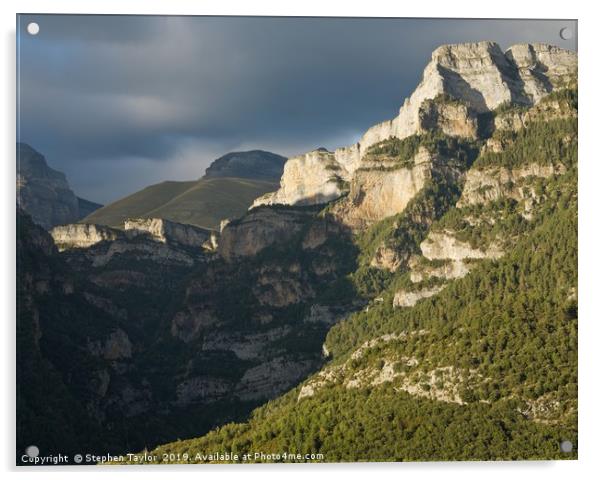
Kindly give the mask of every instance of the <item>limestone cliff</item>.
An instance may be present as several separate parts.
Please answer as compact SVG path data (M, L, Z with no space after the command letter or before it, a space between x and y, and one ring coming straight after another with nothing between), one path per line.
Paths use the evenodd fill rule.
M104 226L91 224L68 224L54 227L49 231L60 251L72 248L87 248L97 243L105 241L112 241L123 237L123 233L119 230Z
M336 150L332 153L316 151L287 160L279 191L261 197L253 204L303 204L322 203L337 197L344 191L338 185L352 180L354 172L361 167L364 155L370 147L392 137L402 139L425 131L439 130L448 135L474 138L478 131L478 116L506 104L534 105L555 88L566 86L576 73L578 56L573 52L542 44L522 44L513 46L504 53L495 42L480 42L454 45L445 45L436 49L424 71L422 80L410 97L405 100L397 117L371 127L356 144Z
M532 196L531 188L523 188L519 185L519 181L531 177L547 178L564 173L566 169L561 165L541 165L533 163L515 168L499 167L494 167L483 169L471 169L467 174L463 192L457 207L487 203L502 198L511 198L519 201Z
M393 307L411 307L415 305L419 300L433 296L440 292L445 286L436 286L438 287L429 288L421 290L415 291L410 291L400 290L396 292L393 301Z
M174 243L189 247L197 248L201 248L204 243L210 239L210 231L195 226L182 224L159 218L146 218L142 219L127 219L124 223L124 229L128 238L133 238L139 235L148 235L156 241L163 243Z
M445 260L460 261L468 259L499 258L503 253L500 248L496 245L483 246L483 248L474 248L466 242L461 241L454 237L453 232L446 231L444 232L430 232L426 239L420 245L423 256L430 260Z
M209 231L189 225L180 224L162 219L153 218L149 219L131 219L126 221L123 230L100 225L88 224L71 224L54 227L50 232L58 249L62 251L70 251L74 249L82 249L81 255L73 255L71 260L87 265L97 267L104 266L120 258L127 258L131 261L138 260L148 260L161 265L180 265L191 266L202 259L205 253L214 249L215 238Z
M265 204L280 204L301 205L325 203L339 197L342 193L341 179L347 177L347 173L335 159L335 154L324 149L319 149L289 159L285 164L279 190L265 195L256 199L251 208Z
M447 157L429 151L425 147L420 147L414 158L410 160L409 165L400 167L398 163L387 163L385 159L374 156L367 156L364 161L368 166L373 163L374 167L367 166L356 171L351 179L349 195L333 207L332 214L345 225L357 230L404 211L408 204L433 176L437 174L458 179L462 173Z
M300 231L306 223L309 213L299 210L264 208L258 208L250 212L241 219L227 223L222 229L218 247L220 255L229 260L239 257L254 255L268 246L285 242Z

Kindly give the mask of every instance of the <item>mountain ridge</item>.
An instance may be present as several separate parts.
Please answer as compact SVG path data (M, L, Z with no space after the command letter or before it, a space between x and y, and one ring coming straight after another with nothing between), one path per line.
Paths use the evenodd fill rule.
M102 224L120 228L127 218L164 218L175 222L191 224L203 228L217 230L222 219L239 217L258 196L277 188L277 180L281 174L285 158L276 154L260 150L253 150L245 152L232 152L213 161L203 177L194 181L165 181L144 188L112 203L84 218L81 222Z
M333 200L345 191L330 178L334 176L344 182L349 182L361 164L365 153L376 144L391 138L403 139L430 130L429 122L435 121L443 131L452 136L475 138L478 134L479 125L487 121L486 113L508 104L533 105L555 88L565 86L576 74L577 66L576 53L541 43L513 45L504 53L496 42L482 42L440 46L432 53L431 60L425 68L420 83L400 108L398 116L370 127L354 145L338 148L333 152L312 151L289 159L285 165L280 189L257 199L252 206L277 203L290 204L318 203ZM444 97L450 101L436 101ZM432 111L424 111L425 104Z
M103 205L76 196L71 189L65 174L48 166L47 162L44 156L27 144L22 142L17 142L17 203L32 216L33 220L47 229L60 224L76 222Z

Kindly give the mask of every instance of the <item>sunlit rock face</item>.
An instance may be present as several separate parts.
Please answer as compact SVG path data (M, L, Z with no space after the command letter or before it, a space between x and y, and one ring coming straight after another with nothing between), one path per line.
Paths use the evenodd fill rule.
M199 248L210 238L210 232L201 228L169 221L161 218L147 218L145 219L129 219L124 222L124 228L128 237L134 237L141 234L146 234L158 242L167 243L174 243L188 247Z
M267 194L255 200L252 207L269 204L278 204L301 205L325 203L339 197L342 192L340 180L348 174L335 159L335 154L324 149L318 149L299 156L290 158L285 165L279 190Z
M433 52L431 60L425 68L421 82L410 96L404 102L396 118L379 123L368 129L356 144L330 152L318 150L291 158L286 162L279 190L257 199L253 206L268 204L282 204L295 205L324 203L345 193L344 182L352 182L356 171L362 166L363 158L369 147L392 137L401 139L426 131L439 130L448 135L475 139L478 132L478 115L495 109L504 104L534 105L556 88L565 86L577 70L577 56L574 52L543 44L521 44L513 46L504 53L494 41L441 46Z
M113 228L94 224L70 224L57 226L51 229L50 233L60 251L66 250L72 248L87 248L95 244L105 241L112 241L124 237L123 232Z

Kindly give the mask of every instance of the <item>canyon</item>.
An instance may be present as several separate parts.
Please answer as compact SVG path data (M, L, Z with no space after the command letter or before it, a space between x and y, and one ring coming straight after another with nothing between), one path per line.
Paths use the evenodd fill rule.
M492 383L476 360L470 368L411 353L430 341L439 348L437 332L422 328L380 332L393 319L452 294L458 283L503 261L516 244L527 241L552 214L554 201L571 189L576 168L576 53L545 44L521 44L504 51L494 42L439 46L434 52L415 91L402 105L396 118L371 127L356 144L330 152L322 148L285 160L270 156L269 175L281 170L280 185L249 202L247 212L221 218L210 227L154 216L124 218L110 226L72 218L76 197L66 194L48 220L40 220L39 208L23 201L19 208L19 276L21 351L34 353L19 375L36 376L36 370L51 372L67 405L78 404L77 424L49 424L78 448L79 443L116 452L137 451L181 438L194 438L232 421L244 422L252 410L267 402L310 402L332 391L361 391L392 386L402 394L461 407L471 404L472 392ZM227 157L208 170L208 177L232 174ZM102 445L86 438L85 429L108 432ZM43 393L33 388L23 394L35 405ZM551 406L553 402L542 393L526 400ZM20 437L25 443L34 427L26 420ZM559 401L566 417L573 407L572 399ZM55 177L56 191L66 189L62 178ZM542 137L555 149L551 153L543 149ZM44 446L49 450L56 438L50 436ZM151 423L144 420L149 412L156 417ZM85 375L76 369L87 364Z

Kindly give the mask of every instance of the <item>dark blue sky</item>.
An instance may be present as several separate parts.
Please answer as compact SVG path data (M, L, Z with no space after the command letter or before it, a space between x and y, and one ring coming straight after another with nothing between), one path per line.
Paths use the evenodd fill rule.
M25 15L19 17L19 138L44 154L51 166L66 173L76 194L105 204L155 182L166 180L188 180L200 177L211 161L229 151L259 148L289 156L322 146L331 149L355 142L364 130L375 123L395 116L404 99L416 86L433 49L444 43L491 40L506 48L515 43L539 41L575 49L575 40L561 40L559 30L573 22L553 21L279 18ZM39 35L29 36L24 29L31 20L40 24Z

